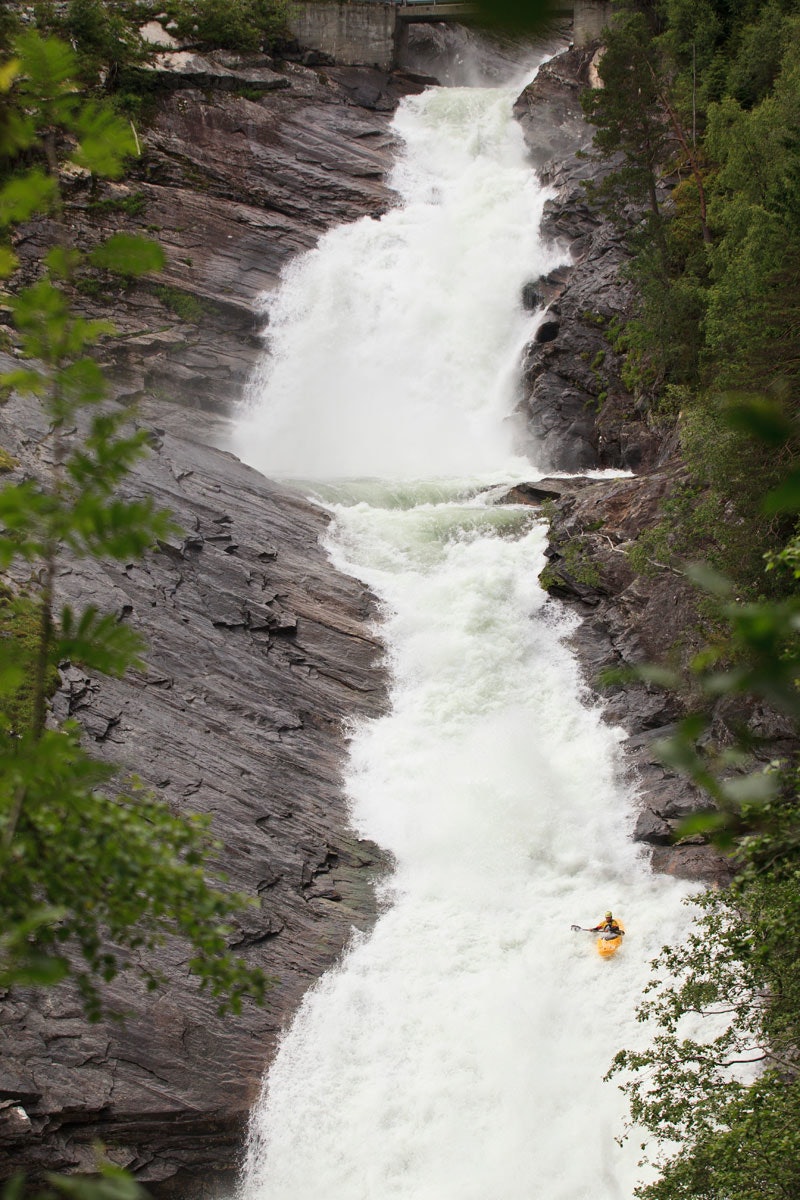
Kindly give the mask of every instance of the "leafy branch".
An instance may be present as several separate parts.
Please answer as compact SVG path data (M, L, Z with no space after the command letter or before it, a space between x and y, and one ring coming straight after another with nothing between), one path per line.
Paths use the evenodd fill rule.
M177 935L190 943L189 969L219 1002L220 1011L240 1009L244 997L262 998L266 982L262 972L228 953L232 917L248 900L207 884L207 860L217 849L204 818L180 819L135 781L109 789L116 771L85 753L76 722L54 727L47 708L58 667L73 661L88 669L119 676L142 661L143 641L125 622L90 605L79 611L57 604L56 579L64 556L128 561L148 551L172 530L171 518L148 497L123 499L118 490L147 448L147 430L130 428L130 411L110 405L93 349L114 331L109 322L88 320L73 310L69 296L82 269L94 266L130 279L162 267L162 249L148 239L117 232L87 254L73 245L63 216L62 171L67 163L100 177L119 178L137 142L128 122L80 93L75 56L69 46L30 30L17 39L14 56L0 68L0 152L11 167L0 190L0 230L7 238L0 256L1 276L11 282L2 296L13 318L23 365L0 378L0 387L37 397L48 429L38 448L40 466L35 478L19 476L0 491L0 569L28 582L4 592L3 605L10 627L0 646L0 896L4 920L0 948L0 988L20 983L49 985L71 975L91 1020L102 1014L101 986L125 969L135 969L153 989L162 983L148 958L166 939ZM16 260L11 236L18 225L43 216L54 236L34 282L15 287ZM14 620L25 616L25 637Z

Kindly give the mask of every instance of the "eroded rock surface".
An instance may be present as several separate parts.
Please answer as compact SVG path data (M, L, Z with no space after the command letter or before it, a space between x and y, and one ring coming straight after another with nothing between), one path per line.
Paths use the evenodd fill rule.
M120 683L66 668L54 712L79 718L91 749L141 776L180 811L210 813L229 884L258 901L240 920L232 944L276 980L264 1007L222 1020L188 978L184 948L166 944L158 962L171 985L155 995L127 975L110 988L107 1001L127 1014L124 1026L107 1020L89 1029L69 988L6 997L0 1013L0 1179L17 1169L90 1170L96 1140L160 1195L209 1196L239 1160L246 1117L278 1038L308 987L339 956L353 931L374 919L373 877L383 866L378 848L358 841L349 826L342 784L346 721L376 715L386 699L372 598L359 583L334 571L320 545L328 518L319 510L207 444L220 438L219 416L234 407L262 346L260 297L274 288L285 264L334 224L380 214L393 200L385 179L394 144L388 121L399 97L425 85L409 75L214 54L201 63L165 56L141 159L126 182L96 185L78 172L67 178L66 218L83 249L118 228L153 233L167 253L167 265L158 278L121 285L98 270L74 299L87 315L113 318L122 336L102 349L117 401L138 400L153 430L153 453L128 484L174 511L183 532L144 561L124 565L72 564L58 578L62 596L110 609L144 633L149 644L146 670ZM3 410L0 440L26 471L36 472L39 419L33 406L18 401ZM24 273L32 277L52 231L40 220L20 231L16 242Z
M592 149L593 128L584 120L579 97L590 84L599 51L599 42L585 48L568 50L547 62L520 96L513 110L522 127L532 160L543 181L555 190L545 207L542 233L569 251L571 263L530 284L522 301L533 307L543 303L548 306L547 319L524 354L521 407L531 438L530 453L544 470L577 471L599 466L639 469L653 465L658 455L658 440L640 421L632 398L620 377L621 361L607 335L613 319L629 313L633 290L619 275L628 257L621 232L588 201L585 182L598 183L613 164L597 162Z
M90 1169L97 1139L108 1145L112 1157L148 1183L171 1181L192 1197L237 1160L245 1118L280 1030L311 983L337 958L354 928L367 926L375 913L371 882L382 865L379 851L350 832L342 789L343 719L373 717L385 703L379 647L372 632L374 603L361 583L335 572L320 545L328 518L300 497L270 483L229 455L154 429L153 452L128 484L131 494L146 494L173 511L182 531L141 562L107 565L86 561L65 566L58 579L60 598L85 603L87 596L144 634L149 644L146 669L121 681L91 676L75 666L64 669L54 713L80 719L90 751L135 773L179 811L209 813L229 884L258 901L240 917L230 945L275 978L264 1010L248 1004L240 1017L221 1018L188 978L185 946L168 943L156 958L170 985L153 995L129 973L108 988L107 1002L127 1015L125 1025L106 1021L89 1028L69 988L16 994L0 1007L0 1179L16 1168ZM20 459L20 471L36 471L40 418L32 405L16 401L1 412L0 441Z
M138 399L149 396L223 414L238 402L263 343L260 336L266 320L261 299L275 288L284 267L299 252L312 248L331 226L383 213L394 199L386 180L395 144L389 122L400 96L423 89L424 81L407 74L382 72L372 68L326 66L324 70L258 56L242 59L221 52L203 58L209 73L190 71L184 57L197 67L197 56L183 55L160 66L166 76L143 134L142 156L124 182L95 184L80 174L68 180L66 216L78 244L86 248L114 230L137 231L156 237L168 257L164 271L143 281L124 284L100 271L76 293L75 304L90 316L112 316L122 337L107 346L106 357L118 394ZM44 221L25 228L18 236L17 252L24 266L34 272L52 232Z

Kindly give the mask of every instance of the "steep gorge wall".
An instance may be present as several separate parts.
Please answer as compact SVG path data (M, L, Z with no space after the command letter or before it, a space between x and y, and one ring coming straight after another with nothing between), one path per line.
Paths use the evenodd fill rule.
M278 1036L310 985L336 960L355 928L366 928L374 917L373 876L384 868L379 848L357 841L349 827L342 781L346 721L374 717L385 703L382 649L373 632L375 605L361 584L334 571L321 545L328 519L322 511L208 444L225 436L221 414L229 412L261 347L258 293L274 287L282 266L332 224L381 212L392 199L383 179L393 145L387 122L397 96L414 83L374 71L332 67L323 73L297 63L239 62L222 55L169 72L149 129L144 156L133 177L95 192L85 178L72 180L66 214L79 243L87 247L103 231L134 226L155 233L168 254L167 267L156 281L118 288L98 273L95 287L75 298L88 315L113 316L122 336L103 348L118 402L138 400L153 452L127 483L130 495L149 495L173 511L183 532L138 564L71 563L58 577L59 596L112 611L146 635L147 667L120 682L65 668L53 710L81 721L91 751L134 772L179 811L209 813L229 884L257 901L239 920L230 944L275 980L263 1009L247 1004L241 1016L222 1018L188 977L183 946L167 943L154 963L170 983L152 994L128 971L108 989L107 1002L127 1019L86 1026L77 996L67 987L3 997L0 1013L0 1181L18 1170L91 1170L97 1141L158 1195L205 1196L230 1187L248 1115ZM41 417L35 405L15 398L0 414L0 442L18 461L18 476L40 470ZM32 275L48 231L43 223L21 231L17 250ZM3 355L2 370L15 366L13 354Z
M686 664L700 645L695 592L684 575L662 571L647 577L635 572L627 553L641 533L653 526L682 469L672 440L647 423L621 379L621 362L607 333L613 319L630 315L635 296L623 273L628 256L620 230L586 201L585 180L598 181L609 167L592 157L592 129L583 118L579 94L591 85L600 43L562 53L546 64L515 105L534 164L555 193L545 208L544 233L570 248L572 264L530 284L529 303L548 303L548 314L523 358L520 407L530 434L532 456L548 471L579 472L600 466L635 471L633 478L607 481L560 481L553 491L547 587L583 617L573 643L593 688L604 670L677 659ZM679 820L708 806L708 800L689 782L663 766L654 752L654 742L669 734L684 711L682 700L639 682L602 690L606 718L627 731L630 768L638 789L640 812L634 836L650 847L654 869L710 883L728 878L729 866L701 836L673 843ZM740 717L719 707L715 732L723 743L730 734L725 724ZM761 725L774 719L762 712L750 717Z
M352 927L366 927L374 915L370 877L382 867L378 848L353 840L342 793L343 717L371 717L385 702L372 600L359 584L334 573L319 545L325 514L206 444L224 437L223 423L260 351L258 294L274 287L284 264L334 223L382 212L392 201L384 180L393 145L388 120L398 97L422 82L371 68L217 57L199 73L170 72L148 132L146 153L133 178L92 194L87 181L74 182L68 213L79 240L88 245L103 230L138 225L153 232L168 252L168 264L159 280L114 290L102 276L83 302L88 315L112 314L124 336L106 350L119 401L138 400L153 431L154 454L130 485L174 509L185 533L143 563L125 568L73 567L59 581L64 596L86 595L135 624L151 642L147 670L122 684L66 671L55 710L79 717L97 754L134 769L181 810L211 812L231 884L260 900L236 931L233 943L277 980L265 1007L222 1021L187 979L179 946L165 946L161 963L171 986L154 997L126 976L110 995L130 1014L124 1027L106 1021L87 1030L70 991L14 996L0 1011L0 1144L5 1174L16 1168L87 1169L97 1138L159 1194L199 1197L229 1179L239 1151L244 1123L277 1037L305 991L342 950ZM527 351L523 405L533 437L553 469L658 464L661 447L632 411L612 356L596 367L604 323L629 302L617 276L625 253L614 232L585 205L580 180L596 168L578 155L592 140L576 100L588 77L592 52L574 51L551 62L517 105L535 162L556 190L547 214L547 230L572 246L574 266L530 287L552 307L542 335ZM664 615L680 611L676 595L642 591L619 551L658 505L663 475L567 491L556 506L553 559L562 592L587 615L578 643L589 673L602 664L653 655L673 633ZM651 735L676 715L643 689L619 693L608 712L630 728L653 812L649 838L665 840L665 822L695 800L651 760ZM36 471L37 415L21 402L3 412L2 440L26 470ZM694 874L717 871L705 848L665 849L663 865ZM570 569L566 546L578 536L600 568L600 583L584 584ZM33 227L17 250L33 266L46 231Z

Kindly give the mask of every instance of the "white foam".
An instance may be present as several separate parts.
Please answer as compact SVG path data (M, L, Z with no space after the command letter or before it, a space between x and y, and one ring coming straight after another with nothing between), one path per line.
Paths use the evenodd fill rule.
M515 458L509 425L515 359L533 324L518 302L521 285L553 264L558 254L539 245L536 228L544 196L524 164L519 132L509 118L512 92L439 91L405 102L396 120L407 146L395 177L404 205L387 217L334 231L293 268L271 307L273 358L254 385L251 413L240 429L238 448L261 470L323 480L354 475L381 480L324 488L336 516L329 547L337 564L363 578L381 598L393 684L391 713L354 731L348 777L353 823L393 855L397 867L383 889L386 909L369 937L356 939L345 959L310 992L284 1038L254 1115L242 1197L253 1200L629 1200L640 1174L638 1144L618 1146L625 1106L616 1086L602 1081L614 1052L647 1036L633 1017L652 955L686 927L682 884L652 876L630 839L631 797L620 770L620 739L586 700L578 668L563 641L571 621L539 588L546 530L529 510L484 505L478 487L535 473L535 466ZM631 931L616 959L601 961L589 936L570 932L570 923L593 924L611 905Z
M534 329L534 319L521 305L522 286L563 260L563 250L543 247L537 234L545 193L526 164L522 133L510 119L511 90L439 89L405 101L395 123L406 144L393 178L402 203L378 221L367 219L328 232L315 250L292 262L280 291L269 301L268 354L250 388L248 409L233 440L235 451L270 475L324 479L359 476L423 479L441 475L473 476L511 464L516 475L531 467L514 456L508 415L519 352Z

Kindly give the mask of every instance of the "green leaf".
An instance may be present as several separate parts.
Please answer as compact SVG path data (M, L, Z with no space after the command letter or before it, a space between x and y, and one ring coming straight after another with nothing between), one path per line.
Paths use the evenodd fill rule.
M50 1186L58 1193L73 1200L149 1200L148 1193L134 1178L123 1169L113 1164L102 1162L97 1167L102 1178L90 1181L86 1176L76 1177L48 1174L47 1179Z
M0 696L7 696L16 692L24 681L25 673L22 668L11 663L3 663L0 667ZM4 655L9 652L4 649Z
M61 614L60 622L61 632L54 645L54 660L58 663L67 660L78 663L90 670L97 670L105 674L120 677L131 667L142 665L143 640L139 634L110 614L102 614L93 606L89 606L77 619L70 606L65 606Z
M47 388L47 380L41 373L33 369L25 369L20 369L0 375L0 388L9 391L15 391L25 394L42 395Z
M95 103L84 103L72 127L79 141L78 148L71 160L89 170L95 175L107 178L119 178L123 173L125 160L139 153L137 143L129 123L120 117L108 106Z
M18 1172L12 1176L6 1184L2 1193L2 1200L24 1200L27 1194L26 1185L26 1178L23 1172Z
M697 562L686 565L685 574L696 584L710 594L724 599L731 598L734 594L734 586L732 581L705 562Z
M0 92L7 93L11 88L20 72L21 66L21 62L19 58L13 58L0 65Z
M0 279L8 278L16 270L19 261L17 257L11 249L5 246L0 246Z
M694 836L711 834L723 828L729 819L727 814L714 811L693 813L678 824L676 831L676 839L680 839Z
M23 175L10 180L0 191L0 228L26 221L36 212L48 212L55 202L58 192L57 180L36 168Z
M62 393L75 405L93 405L98 403L106 396L107 386L103 371L94 359L84 357L76 360L56 373L56 379Z
M36 939L47 929L53 927L64 918L65 912L63 908L39 906L33 908L21 919L13 923L0 934L0 985L8 987L11 982L20 986L51 986L65 977L69 966L63 956L43 953L36 947Z
M118 233L113 235L90 255L92 264L125 276L136 277L162 269L166 261L164 253L160 246L151 239L124 233Z
M35 123L31 115L14 109L7 108L0 112L0 157L11 158L29 147L35 142L37 134Z
M7 976L6 987L11 983L18 987L51 987L62 981L69 973L69 964L65 958L31 952L22 956L13 963L13 968ZM0 970L0 980L4 976Z
M29 30L18 37L15 44L15 50L22 60L22 78L18 89L35 111L38 123L42 128L54 123L68 124L77 102L75 79L78 73L76 56L70 46L58 38L44 37L36 30Z
M742 691L744 685L748 679L749 674L746 668L739 668L726 671L711 672L703 676L703 689L709 696L720 696Z
M680 685L680 676L672 669L656 664L642 664L634 667L634 675L643 682L661 688L673 690Z
M745 776L741 776L722 781L721 785L723 794L728 801L736 805L747 803L761 803L773 798L776 794L779 780L773 775L758 771Z
M772 446L779 447L785 444L791 437L795 428L780 404L764 395L749 396L730 400L723 414L725 422L732 428L751 435Z
M800 512L800 467L791 472L777 487L768 492L762 504L763 511L767 514L773 514L783 512Z
M44 261L51 275L59 279L70 279L84 256L74 248L59 245L54 247L46 254Z

